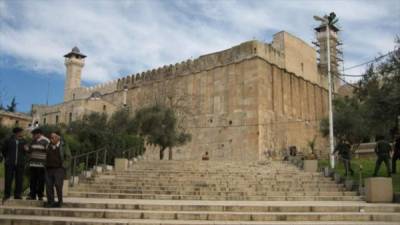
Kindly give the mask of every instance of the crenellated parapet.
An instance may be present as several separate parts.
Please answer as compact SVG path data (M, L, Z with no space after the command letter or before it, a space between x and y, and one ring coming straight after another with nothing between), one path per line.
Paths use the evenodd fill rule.
M255 57L260 57L281 68L284 68L284 53L276 49L270 44L254 40L252 41L245 42L239 45L226 50L205 55L203 55L193 60L189 59L173 65L172 64L143 72L131 75L118 79L116 89L121 90L125 88L134 88L146 83L152 82L156 80L169 79L179 76L183 76L197 73L218 67L238 62Z
M76 94L76 99L79 99L86 98L90 97L92 93L97 92L101 93L102 95L106 94L111 93L117 90L117 88L118 80L113 80L105 83L98 84L94 86L88 87L82 87L74 90L75 96Z

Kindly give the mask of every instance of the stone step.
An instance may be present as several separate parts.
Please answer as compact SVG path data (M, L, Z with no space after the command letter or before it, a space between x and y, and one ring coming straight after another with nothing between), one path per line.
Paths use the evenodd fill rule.
M134 194L112 193L90 192L84 192L70 191L68 196L75 197L98 198L109 198L132 199L149 199L172 200L231 200L264 201L272 201L276 200L283 201L281 200L292 201L342 201L350 201L355 200L357 201L363 198L359 196L317 196L313 195L307 196L228 196L206 195L173 195L151 194Z
M193 186L175 184L177 185L139 185L121 184L107 183L109 184L99 183L92 183L94 182L89 183L85 182L86 183L80 183L78 187L98 187L121 188L126 188L133 189L137 188L146 189L150 189L157 188L155 189L174 190L178 189L183 190L187 188L193 189ZM297 186L293 187L294 186L289 186L285 187L281 185L270 185L266 186L260 185L249 185L248 188L262 189L266 189L271 188L269 189L280 188L295 188L295 187L304 189L307 188L313 188L317 189L322 188L341 188L345 186L343 184L329 183L328 184L308 185ZM232 186L224 185L218 185L218 187L215 185L203 185L205 186L196 185L195 189L196 188L213 189L217 189L217 188L221 189L234 190L242 190L243 187Z
M265 192L322 192L338 192L345 191L345 188L331 187L333 188L299 188L294 187L282 188L284 187L278 188L249 188L245 189L233 188L223 188L201 187L196 187L174 188L165 188L161 186L157 187L141 187L123 186L125 187L118 186L96 185L92 185L86 186L80 185L70 189L80 191L98 190L107 191L114 190L118 192L129 191L137 191L141 192L146 191L157 191L180 192L180 191L187 192L205 192L203 193L210 192L246 192L250 193Z
M156 210L161 211L217 211L240 212L358 212L362 211L367 212L395 212L400 213L400 204L372 204L354 201L350 202L343 202L339 203L326 201L322 202L302 201L301 202L267 201L262 202L256 201L184 201L168 200L164 201L156 200L140 200L118 199L97 199L75 198L65 198L64 207L69 208L81 208L104 209ZM9 200L3 207L39 207L43 205L42 201Z
M252 175L256 176L277 175L283 175L281 176L297 174L303 176L309 175L314 176L321 176L321 173L315 172L313 173L309 172L305 172L297 170L280 170L272 171L272 170L260 172L261 171L248 171L250 172L242 171L210 171L192 170L194 171L188 170L166 170L168 171L162 170L147 170L136 168L138 169L129 169L126 171L107 171L103 173L108 174L124 175L137 174L159 174L166 175L171 174L176 175L174 174L187 175L196 174L200 175L221 176L225 175L234 176L242 175L245 176Z
M133 219L113 219L91 218L81 218L61 217L39 216L7 215L0 215L0 224L7 225L103 225L101 224L110 225L245 225L293 225L293 221L247 221L244 223L241 221L212 221L174 220L147 220L141 219L137 220ZM398 222L393 222L363 221L359 222L341 221L302 221L300 222L296 222L297 225L398 225Z
M221 191L217 192L213 191L170 191L160 190L156 191L150 190L130 190L112 189L88 188L86 189L72 189L72 191L89 192L114 193L138 194L142 194L173 195L195 195L228 196L288 196L355 196L358 194L355 192L336 191L332 192L307 192L295 191L291 192L263 191Z
M24 215L39 216L62 217L96 218L119 219L151 219L174 220L190 220L227 221L314 221L383 221L400 222L400 214L398 213L352 212L255 212L201 211L164 211L142 210L100 209L64 208L50 209L35 207L5 207L0 207L0 214L7 215Z
M274 185L310 185L327 184L331 184L335 182L331 181L277 181L269 180L271 181L249 182L237 181L233 180L221 181L197 180L178 180L164 181L160 180L130 179L123 179L115 178L117 179L106 178L108 179L103 179L87 180L88 183L99 183L124 184L142 184L140 185L147 184L174 184L179 182L181 184L196 184L200 183L205 184L216 184L214 185L222 184L239 186L260 185L269 185L267 186Z
M201 176L203 177L195 176L180 176L172 177L174 176L169 177L161 176L155 177L143 175L144 176L123 176L115 175L114 179L124 180L125 179L132 180L136 180L138 179L146 181L155 179L161 181L165 181L188 180L207 180L211 182L224 181L230 181L233 179L239 179L243 182L247 181L254 182L259 182L266 181L264 182L277 181L283 181L281 182L288 181L306 182L319 181L317 182L326 181L332 181L332 178L309 177L266 177L231 177L227 176L223 177L217 177ZM110 176L101 176L101 175L95 178L99 180L104 179L110 179Z

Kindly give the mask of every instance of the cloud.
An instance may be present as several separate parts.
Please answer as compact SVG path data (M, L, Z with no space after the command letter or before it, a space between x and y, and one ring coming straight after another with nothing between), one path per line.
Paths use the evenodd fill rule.
M10 1L0 0L0 58L10 57L15 58L18 66L30 70L38 71L44 74L55 73L63 76L65 72L62 55L76 45L88 56L82 79L87 82L100 82L116 78L167 64L172 64L193 57L224 49L250 39L271 40L274 33L285 29L310 43L313 39L313 28L317 23L311 19L313 14L319 15L335 11L339 17L342 28L346 66L375 56L379 52L385 53L393 47L393 39L399 29L400 3L394 0L381 2L371 1L252 1L125 1L35 1Z

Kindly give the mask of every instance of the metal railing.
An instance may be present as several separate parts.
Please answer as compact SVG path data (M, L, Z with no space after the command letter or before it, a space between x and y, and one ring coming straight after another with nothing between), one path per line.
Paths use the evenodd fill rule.
M358 169L359 174L358 175L358 191L360 195L363 194L363 174L362 176L363 169L362 165L356 162L352 161L350 161L350 165L345 167L346 172L347 176L345 177L348 177L350 172L349 169L351 166L351 164L355 165ZM296 166L300 168L304 167L303 166L303 156L299 155L295 156L290 156L288 160L290 162ZM332 170L335 172L337 167L334 167L336 168ZM341 158L341 160L347 160L342 158Z
M138 156L134 154L134 153L136 149L134 147L130 147L132 148L129 148L125 150L122 151L122 156L120 157L125 157L129 159L133 158L131 157L135 157Z
M351 165L355 165L358 169L359 174L358 175L358 191L360 195L363 194L363 174L362 176L363 169L362 165L358 163L353 161L354 160L349 160L339 156L340 157L338 161L342 161L346 163L347 165L343 167L345 168L345 172L346 178L348 178L350 173L350 168L353 166ZM335 167L334 171L336 171L336 168L338 167ZM356 177L355 181L357 179Z
M84 158L85 160L85 164L84 170L87 171L89 167L89 162L90 156L96 155L95 156L95 160L93 166L95 166L99 165L99 156L102 156L102 159L103 165L106 165L107 159L107 153L108 149L105 147L103 147L103 148L85 153L80 154L72 157L72 162L71 175L72 179L71 186L74 186L75 180L75 178L76 166L81 164L78 164L80 159Z

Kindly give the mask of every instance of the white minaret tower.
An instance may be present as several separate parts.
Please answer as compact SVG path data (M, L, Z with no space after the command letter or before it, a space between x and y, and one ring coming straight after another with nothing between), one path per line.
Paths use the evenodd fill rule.
M84 59L87 55L82 54L78 48L74 47L68 54L64 55L65 59L66 73L66 78L64 92L64 102L68 101L73 100L75 99L75 95L74 91L78 88L80 88L81 81L81 77L82 69L85 63Z

